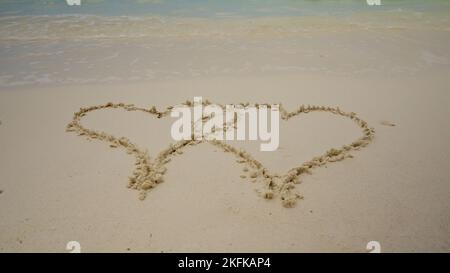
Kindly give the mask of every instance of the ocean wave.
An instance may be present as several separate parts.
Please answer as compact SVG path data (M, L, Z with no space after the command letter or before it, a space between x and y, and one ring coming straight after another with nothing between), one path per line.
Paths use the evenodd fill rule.
M188 18L161 16L108 16L86 15L0 16L0 87L40 85L142 81L221 76L270 75L276 73L314 73L344 75L403 74L412 75L426 71L437 71L448 68L450 64L447 36L450 26L449 13L422 13L399 10L379 13L359 13L348 16L261 17L255 18L237 17L224 13L221 18Z
M156 38L201 38L218 39L233 36L241 37L292 36L310 32L345 32L359 30L384 30L427 29L450 30L450 15L446 13L429 15L421 13L407 13L399 11L377 14L358 14L344 17L326 16L244 18L187 18L156 16L107 16L85 15L35 16L6 16L0 17L0 40L17 40L21 41L36 40L91 39Z

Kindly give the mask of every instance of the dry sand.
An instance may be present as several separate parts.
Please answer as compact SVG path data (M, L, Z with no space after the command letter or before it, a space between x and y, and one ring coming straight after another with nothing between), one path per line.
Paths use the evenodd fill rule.
M237 162L246 165L243 172L249 172L248 167L253 169L249 176L254 183L258 178L263 184L262 196L267 199L272 199L275 195L279 195L284 207L293 207L298 199L304 199L301 195L293 192L295 185L301 183L300 177L311 173L314 168L323 167L332 162L338 162L348 158L353 158L352 152L367 146L373 139L375 130L353 112L345 112L338 107L307 105L301 105L292 110L287 110L280 104L273 105L265 103L239 103L234 105L242 107L269 108L276 107L281 119L287 122L291 119L300 115L305 115L310 113L325 112L353 120L362 131L362 136L347 144L327 150L324 154L317 156L292 168L284 174L280 175L272 172L244 148L237 148L226 141L221 141L216 138L207 141L208 135L199 140L192 134L190 139L179 141L163 148L152 158L147 149L141 148L126 136L116 136L110 133L92 128L86 128L82 121L90 114L94 112L117 109L127 112L139 112L149 114L152 118L163 119L168 117L174 107L179 106L189 107L193 112L197 103L187 100L180 104L168 106L162 109L154 105L150 107L141 107L130 104L109 102L105 104L79 108L81 109L74 114L72 121L66 127L66 132L74 132L79 136L83 137L90 141L97 140L108 143L110 148L123 148L127 154L134 155L135 159L135 169L129 179L128 188L140 191L139 200L145 200L147 192L163 182L167 169L166 165L176 156L183 154L185 149L190 148L206 143L216 146L225 153L230 153L237 158ZM241 115L235 113L232 121L226 121L222 123L223 129L216 129L223 133L236 127L239 119L246 119ZM203 116L197 121L191 121L190 125L193 129L200 123L206 124L212 116ZM208 100L198 103L198 107L205 107L214 104ZM225 105L214 103L224 111ZM246 175L239 176L245 180ZM382 124L392 125L384 121ZM127 134L126 130L123 134Z
M300 252L304 251L365 252L368 241L379 241L383 252L450 251L450 132L448 128L450 72L450 18L446 9L431 12L408 12L401 9L383 12L355 13L349 16L209 19L144 17L139 19L120 16L48 16L1 17L0 38L0 252L65 252L68 241L79 241L82 252L180 252ZM259 152L259 142L229 142L230 146L202 144L163 151L171 144L170 127L173 120L167 117L159 119L152 106L159 110L194 98L200 96L215 103L281 103L286 111L296 111L300 105L331 106L330 111L304 111L280 123L280 146L276 152ZM111 107L120 103L133 104L146 111L123 111L123 107ZM103 105L112 102L106 109L86 113L79 108ZM305 161L318 165L305 175ZM344 146L362 138L362 142L347 151ZM365 122L350 119L350 111ZM77 112L76 124L67 128Z
M0 92L0 219L0 251L41 251L64 252L68 241L79 241L84 252L107 251L148 251L152 252L199 251L289 251L338 251L365 252L368 241L379 241L383 251L450 251L450 170L450 132L447 127L450 101L448 71L440 73L391 77L363 76L359 77L339 76L299 73L257 77L216 77L108 85L81 85L58 87L11 88ZM337 106L344 111L356 113L377 131L373 140L366 148L351 153L354 157L313 170L311 175L304 176L294 190L303 197L293 208L286 208L276 199L264 199L255 192L261 188L259 182L252 183L252 168L237 162L232 153L224 153L218 146L202 144L185 150L165 165L164 182L147 192L146 200L137 200L136 191L126 188L136 158L120 149L112 149L107 142L87 139L65 131L66 127L80 107L124 102L148 108L155 104L160 109L188 100L198 95L218 103L281 103L289 111L303 104ZM350 143L361 136L360 128L346 118L319 112L294 117L280 126L280 148L275 152L258 152L259 143L249 142L231 143L236 147L244 149L271 171L281 174L335 147ZM171 119L156 119L143 112L128 112L113 109L91 113L83 118L83 125L118 136L125 136L140 147L145 147L153 158L173 141L170 136Z

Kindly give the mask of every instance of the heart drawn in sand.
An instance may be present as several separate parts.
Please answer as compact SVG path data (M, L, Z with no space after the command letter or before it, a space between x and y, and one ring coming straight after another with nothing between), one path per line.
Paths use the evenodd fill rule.
M321 111L351 119L359 126L362 131L363 135L349 144L341 147L330 149L323 154L315 157L310 160L290 169L285 175L274 174L245 150L236 148L223 141L215 140L182 140L170 145L159 153L153 160L146 150L141 149L126 137L117 137L108 133L85 128L81 123L81 119L91 112L111 108L133 111L144 112L158 118L168 117L174 106L170 106L161 112L154 106L147 108L137 107L133 104L115 103L108 102L107 104L82 108L74 114L73 120L67 125L66 130L88 138L108 142L111 148L122 148L135 157L135 169L129 179L128 187L140 191L139 197L142 201L151 189L164 181L164 175L167 171L166 164L175 156L182 154L183 150L205 142L212 144L225 152L230 153L237 157L237 163L246 164L245 170L250 179L263 182L262 196L268 200L278 195L285 207L293 207L298 199L303 197L294 192L295 185L299 183L302 175L311 174L311 169L342 160L353 157L350 153L368 145L374 137L375 130L353 112L344 112L337 107L315 106L301 106L295 110L290 112L279 106L281 118L286 121L298 115ZM261 106L270 107L270 104L253 104L257 108ZM186 101L183 105L192 106L194 102ZM201 103L205 106L212 104L207 100ZM242 107L248 107L248 103L241 103ZM201 122L206 122L209 118L204 118ZM224 109L224 105L216 104Z

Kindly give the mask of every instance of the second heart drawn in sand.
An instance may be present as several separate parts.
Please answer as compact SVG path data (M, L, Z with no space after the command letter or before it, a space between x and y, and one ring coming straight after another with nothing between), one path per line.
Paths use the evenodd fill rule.
M286 121L297 115L320 111L348 118L354 121L362 131L363 135L348 145L328 150L322 155L318 156L291 169L285 175L278 175L271 172L260 162L245 150L236 148L223 141L215 140L182 140L175 143L163 150L152 160L147 150L142 150L135 144L125 137L117 137L108 133L85 128L81 124L81 119L91 112L111 108L143 112L150 114L158 118L169 116L171 111L174 107L170 106L161 112L154 106L147 108L136 107L134 104L114 103L109 102L107 104L82 108L74 114L73 120L68 124L66 130L88 138L108 142L111 148L122 148L135 157L135 169L129 178L128 187L139 191L139 197L142 201L151 189L164 181L164 175L167 171L166 164L175 156L182 154L184 149L207 142L236 157L238 163L247 165L243 170L248 172L247 176L254 181L259 181L263 183L263 189L261 193L264 198L269 199L279 196L284 207L293 207L298 199L303 197L294 191L295 185L299 183L302 175L311 174L311 169L353 157L350 153L366 146L373 140L375 131L367 123L352 112L345 112L336 107L302 105L296 110L289 112L280 105L281 118ZM192 107L194 102L187 101L181 105ZM255 107L265 106L270 108L270 104L254 104ZM207 99L202 104L206 106L212 104ZM206 122L210 117L204 117L202 122ZM234 125L228 124L223 128L227 128ZM242 106L247 107L249 103L241 104ZM216 104L224 109L224 105Z

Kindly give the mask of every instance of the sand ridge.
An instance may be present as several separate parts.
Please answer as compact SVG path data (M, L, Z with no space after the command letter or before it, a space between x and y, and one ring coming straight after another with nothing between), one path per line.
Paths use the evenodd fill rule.
M264 198L269 199L279 196L284 207L294 207L297 200L304 198L294 191L295 185L301 183L300 176L310 174L312 169L334 162L341 161L347 158L352 158L351 152L367 146L374 138L375 130L353 112L344 112L338 107L303 105L297 109L290 112L283 108L281 103L279 107L281 119L286 121L298 115L319 111L341 116L351 119L359 126L363 133L361 137L349 144L337 148L333 148L318 156L291 169L284 175L272 173L249 153L242 149L237 149L223 141L215 140L182 140L170 145L162 151L152 160L147 150L142 149L125 137L117 137L108 133L83 127L80 120L91 112L111 108L122 109L126 111L141 111L152 115L158 118L162 118L169 115L174 106L170 106L163 110L159 110L154 106L147 108L138 107L133 104L107 102L106 104L82 108L74 114L72 121L66 126L66 131L76 133L89 139L95 139L107 142L111 148L122 148L135 157L135 169L129 178L128 187L139 191L139 200L145 200L148 191L164 181L164 175L167 170L166 164L170 162L172 157L183 154L183 150L201 143L207 142L219 148L224 152L233 154L237 159L237 163L245 165L241 178L262 183L263 189L260 193ZM270 109L271 104L252 104L256 108L262 106ZM236 126L237 120L235 117L234 124L224 124L225 131L231 126ZM188 100L181 105L192 107L195 103ZM201 104L205 106L213 104L205 99ZM207 122L211 117L204 117L199 122ZM244 107L252 105L248 102L238 104ZM225 110L225 105L215 104L221 107ZM196 126L194 121L191 126Z

